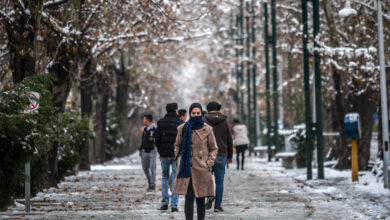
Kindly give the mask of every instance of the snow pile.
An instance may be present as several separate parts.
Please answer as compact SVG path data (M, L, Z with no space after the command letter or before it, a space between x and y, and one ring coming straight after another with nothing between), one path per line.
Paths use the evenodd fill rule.
M357 11L351 8L344 8L339 11L339 16L342 17L347 17L352 15L356 15L357 13Z
M91 171L99 171L108 170L130 170L141 169L141 166L139 165L91 165Z

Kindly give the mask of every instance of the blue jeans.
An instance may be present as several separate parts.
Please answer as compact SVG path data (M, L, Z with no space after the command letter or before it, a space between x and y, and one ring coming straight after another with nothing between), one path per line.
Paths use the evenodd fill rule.
M216 187L216 192L215 205L217 206L221 206L222 200L223 198L224 184L225 166L226 168L227 157L225 156L217 156L212 170L214 174Z
M168 205L169 203L169 195L168 191L169 185L169 176L170 166L172 166L172 179L171 190L172 194L171 203L171 208L177 208L178 206L178 200L179 196L175 194L173 194L173 189L175 181L176 175L176 162L174 157L161 157L162 177L162 204L164 205Z

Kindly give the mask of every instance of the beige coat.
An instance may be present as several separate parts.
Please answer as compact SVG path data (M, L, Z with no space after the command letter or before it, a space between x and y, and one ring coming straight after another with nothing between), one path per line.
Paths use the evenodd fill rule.
M215 138L213 132L213 128L205 123L203 128L196 130L192 130L192 138L191 161L191 170L192 182L194 189L196 199L197 198L213 196L215 197L215 187L212 172L211 174L211 169L214 163L218 150ZM186 195L190 179L191 178L176 178L174 189L173 193L180 195ZM175 147L175 156L179 153L182 143L182 135L184 124L183 124L178 127L178 133L176 138ZM180 156L179 154L178 163L178 169L176 173L178 175L180 167Z

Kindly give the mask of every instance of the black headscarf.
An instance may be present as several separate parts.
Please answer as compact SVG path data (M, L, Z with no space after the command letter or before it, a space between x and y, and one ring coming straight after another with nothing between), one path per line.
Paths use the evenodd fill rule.
M189 109L189 114L191 114L192 110L195 108L200 108L201 112L203 112L202 107L203 106L199 103L195 103L191 104L191 105Z

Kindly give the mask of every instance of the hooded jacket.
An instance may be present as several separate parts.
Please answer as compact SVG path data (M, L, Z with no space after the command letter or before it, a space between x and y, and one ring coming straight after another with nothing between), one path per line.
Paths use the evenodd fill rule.
M224 115L218 112L210 112L205 115L205 122L209 125L213 127L213 130L215 138L217 143L218 149L218 155L222 156L226 156L229 160L230 159L232 158L233 150L233 143L231 131L228 125L227 120L227 116Z

